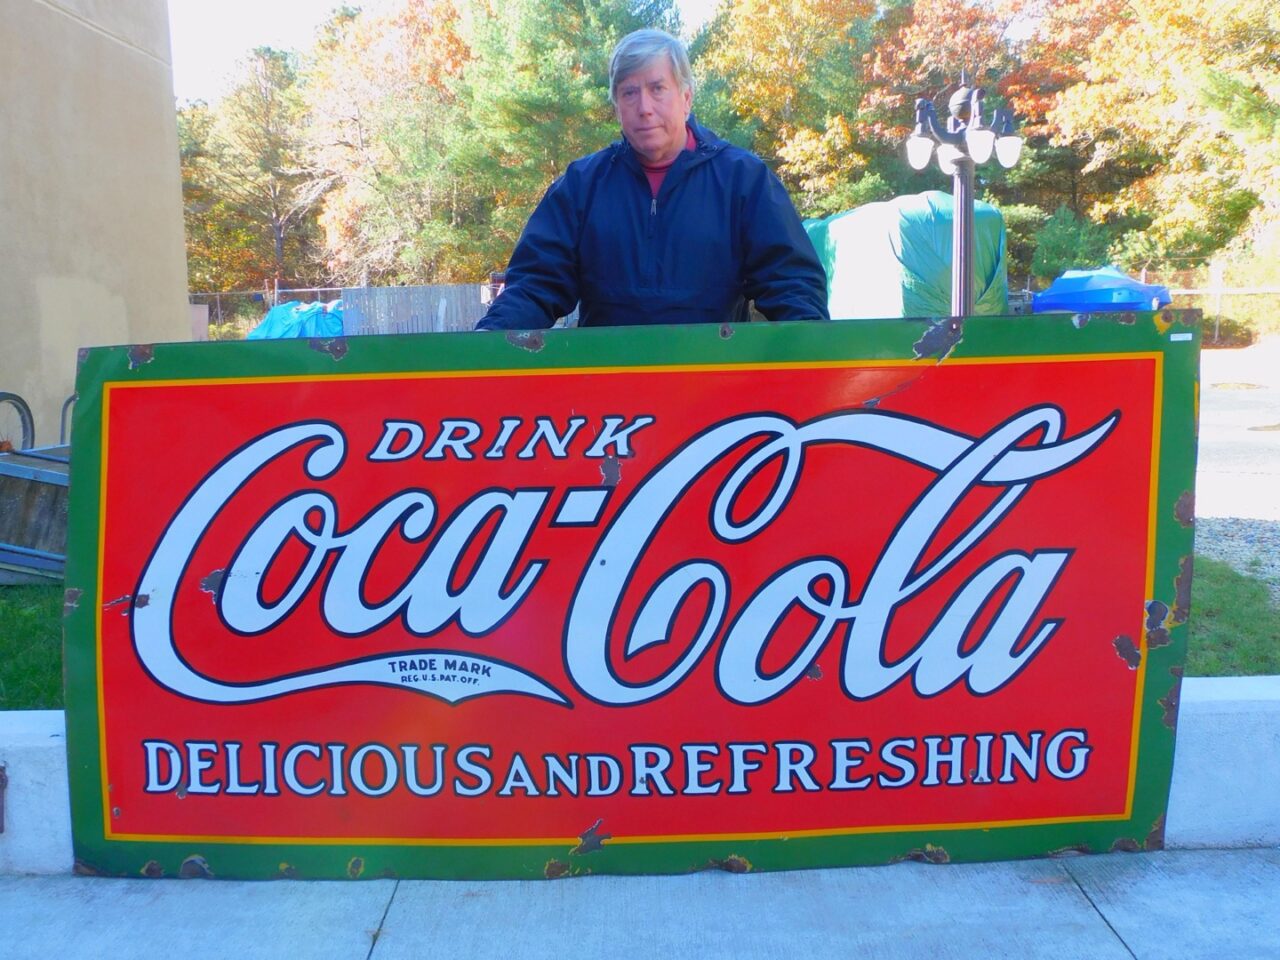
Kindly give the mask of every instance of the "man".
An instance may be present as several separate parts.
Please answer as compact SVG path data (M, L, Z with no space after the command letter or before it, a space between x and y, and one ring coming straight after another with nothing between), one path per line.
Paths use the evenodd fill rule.
M481 330L546 328L580 304L580 326L715 322L747 319L747 299L770 320L828 320L825 274L785 189L759 158L723 141L695 122L691 114L693 79L683 44L660 30L639 30L622 39L610 60L610 96L622 128L623 140L573 163L549 189L525 227L506 272L506 287L477 326Z

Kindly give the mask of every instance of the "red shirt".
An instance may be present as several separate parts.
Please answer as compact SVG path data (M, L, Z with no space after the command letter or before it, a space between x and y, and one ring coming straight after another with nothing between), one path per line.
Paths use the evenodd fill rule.
M641 166L650 184L652 197L656 198L659 189L668 171L675 161L675 157L673 160L663 165L657 166L652 166L640 161ZM686 127L687 136L685 150L691 151L696 148L696 141L690 128Z

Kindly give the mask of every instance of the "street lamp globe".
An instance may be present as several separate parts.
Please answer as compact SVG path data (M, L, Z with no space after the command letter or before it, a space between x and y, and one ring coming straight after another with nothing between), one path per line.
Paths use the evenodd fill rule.
M923 135L913 135L906 141L906 150L908 162L912 169L919 171L927 167L933 153L934 143L931 139Z
M989 128L970 125L965 132L965 140L968 153L977 164L986 163L991 157L996 146L997 138L995 131Z
M957 169L957 162L964 159L966 153L957 146L949 143L943 143L937 147L937 158L940 169L946 175L955 176Z
M1004 168L1012 168L1019 159L1023 144L1022 138L1011 135L998 138L995 142L995 150L998 161Z

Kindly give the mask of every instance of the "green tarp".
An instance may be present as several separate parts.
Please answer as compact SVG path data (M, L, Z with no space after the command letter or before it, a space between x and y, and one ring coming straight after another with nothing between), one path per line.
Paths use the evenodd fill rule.
M943 191L930 191L863 206L819 220L807 220L804 225L827 272L829 308L832 319L948 316L951 312L952 197ZM1008 314L1006 247L1003 219L996 207L977 201L974 215L975 315Z

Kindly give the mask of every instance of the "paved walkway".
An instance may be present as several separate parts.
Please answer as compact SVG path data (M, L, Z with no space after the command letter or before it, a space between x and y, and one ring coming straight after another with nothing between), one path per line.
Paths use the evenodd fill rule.
M1198 517L1233 517L1280 522L1280 398L1280 335L1246 349L1205 349L1201 355L1201 399L1196 500Z
M7 958L112 957L342 958L349 960L504 957L509 958L719 957L968 958L1099 960L1280 957L1280 849L1099 855L1005 863L934 866L914 863L883 867L744 875L711 872L679 877L606 878L519 882L243 882L184 880L112 880L77 878L0 878L0 956Z

